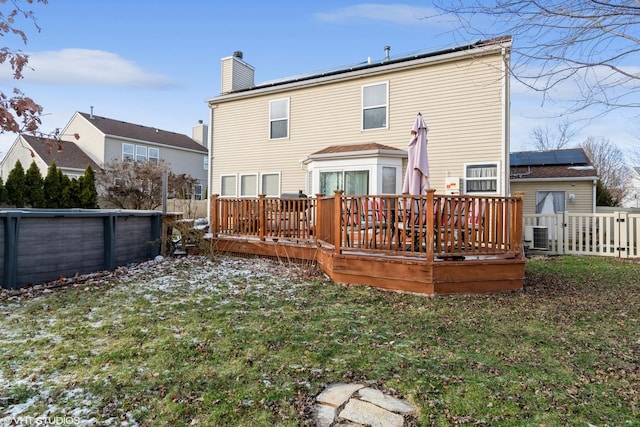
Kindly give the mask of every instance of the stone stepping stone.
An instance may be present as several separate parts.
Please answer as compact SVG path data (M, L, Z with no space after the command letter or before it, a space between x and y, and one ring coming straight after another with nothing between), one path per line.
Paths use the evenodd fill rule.
M361 426L382 427L404 427L408 417L415 416L418 408L405 400L399 399L372 388L359 384L335 383L325 388L315 399L314 412L317 427L357 427Z

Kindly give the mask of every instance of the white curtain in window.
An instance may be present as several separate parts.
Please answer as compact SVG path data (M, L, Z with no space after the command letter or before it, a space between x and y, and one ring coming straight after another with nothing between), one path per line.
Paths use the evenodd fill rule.
M320 172L320 193L326 196L333 195L335 190L338 190L342 188L342 172Z
M345 186L344 190L345 194L354 195L361 195L368 194L369 187L368 182L369 175L367 171L345 171Z
M497 167L489 164L488 166L476 166L467 168L468 173L468 177L473 178L481 178L496 177L497 173Z
M395 167L382 167L382 194L395 194L396 192L397 175L397 171Z
M257 196L257 177L254 175L243 175L240 180L241 192L241 196Z
M236 176L222 176L221 179L221 196L236 196Z
M262 194L265 194L267 196L279 196L279 174L262 174Z
M565 210L565 191L538 191L537 193L536 214L552 214L566 211Z
M479 165L470 165L466 167L466 190L468 193L479 192L497 192L497 165L493 164L481 164Z

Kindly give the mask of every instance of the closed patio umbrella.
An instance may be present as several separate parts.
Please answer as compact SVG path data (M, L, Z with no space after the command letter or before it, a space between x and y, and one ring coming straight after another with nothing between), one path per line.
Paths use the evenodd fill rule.
M403 194L418 195L423 195L429 187L429 171L427 149L427 134L428 128L421 114L419 112L411 131L411 139L408 146L408 162L402 190Z
M429 171L427 149L427 133L428 129L421 114L419 112L411 131L411 139L408 146L408 160L402 192L406 196L419 196L424 195L429 187ZM418 200L414 200L414 206L404 206L405 213L403 223L399 223L398 227L405 230L408 235L413 235L413 245L414 251L420 250L420 246L419 242L424 238L426 230L424 216L420 219L421 216L426 214L426 207L420 208ZM403 205L405 201L401 199L401 205Z

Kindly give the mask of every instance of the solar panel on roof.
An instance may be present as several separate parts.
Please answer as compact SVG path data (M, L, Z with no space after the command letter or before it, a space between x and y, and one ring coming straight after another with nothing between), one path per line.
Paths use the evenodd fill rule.
M568 150L545 151L531 152L519 152L510 154L510 161L512 166L530 166L553 165L582 164L588 163L587 159L582 150L578 149L572 149Z
M558 163L561 164L580 164L588 162L582 150L567 150L563 151L558 151L556 155L557 155Z

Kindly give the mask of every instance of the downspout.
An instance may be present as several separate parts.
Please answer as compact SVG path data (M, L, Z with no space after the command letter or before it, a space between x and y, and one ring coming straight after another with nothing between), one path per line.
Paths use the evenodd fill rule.
M596 213L597 193L596 188L597 190L597 179L595 179L593 180L592 191L592 213Z
M510 79L508 61L510 60L506 48L502 46L502 62L504 83L503 86L503 118L504 122L503 131L503 157L504 171L503 176L506 177L504 188L504 193L507 197L511 195L510 186L510 174L506 172L510 170L510 91Z
M207 218L211 219L211 205L210 201L213 194L213 164L214 132L214 111L217 107L217 105L209 104L210 112L208 146L208 168L207 175L208 187L207 196L208 202L206 203L207 209Z

